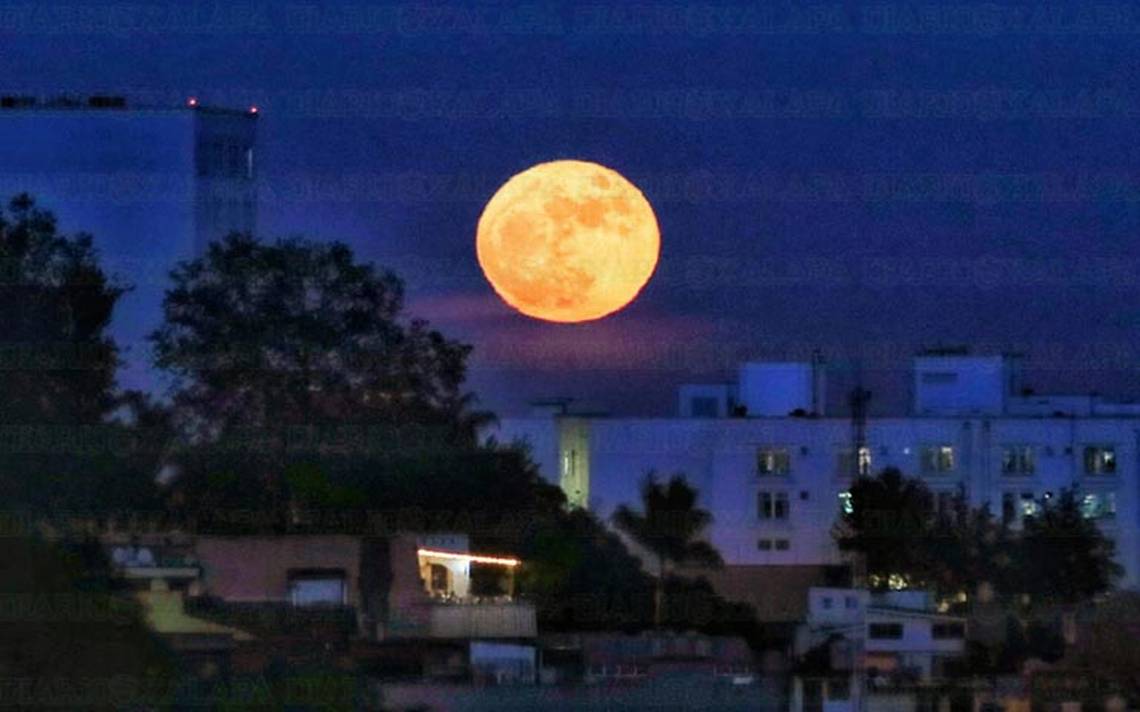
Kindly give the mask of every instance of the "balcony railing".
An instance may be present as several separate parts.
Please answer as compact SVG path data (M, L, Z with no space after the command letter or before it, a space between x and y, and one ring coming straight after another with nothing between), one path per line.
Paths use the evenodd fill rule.
M429 636L433 638L528 638L537 636L536 612L533 605L526 602L503 602L499 603L433 603L430 609Z

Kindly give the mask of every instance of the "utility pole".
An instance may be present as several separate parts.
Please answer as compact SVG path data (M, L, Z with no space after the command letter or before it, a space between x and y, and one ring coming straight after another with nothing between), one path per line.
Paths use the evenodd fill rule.
M867 447L866 430L867 407L871 398L871 392L863 387L861 366L856 366L856 383L849 396L849 402L851 413L853 457L851 474L854 479L862 474L862 454Z
M872 393L863 386L862 362L858 359L855 366L855 385L848 396L851 413L852 449L852 482L864 474L862 465L864 451L867 447L866 429L867 409ZM865 709L866 679L866 669L864 664L866 627L865 614L861 605L860 616L860 632L856 637L853 653L853 669L856 689L851 692L855 695L855 709L861 712ZM864 561L861 556L856 556L856 581L863 581L866 575Z

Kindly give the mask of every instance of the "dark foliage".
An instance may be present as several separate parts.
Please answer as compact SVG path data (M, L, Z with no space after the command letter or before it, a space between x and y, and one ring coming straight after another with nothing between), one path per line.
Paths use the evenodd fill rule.
M1122 568L1113 561L1114 545L1100 531L1095 522L1083 516L1076 492L1066 489L1057 497L1041 501L1037 515L1025 517L1018 550L1020 574L1019 590L1033 594L1036 599L1058 604L1076 604L1109 589Z
M697 506L698 492L687 484L683 476L677 474L664 484L657 482L654 473L650 473L641 486L642 512L621 504L614 514L614 523L655 559L657 579L653 610L655 623L664 625L669 606L665 602L669 566L690 565L715 568L724 565L720 555L709 543L698 538L712 521L712 515Z
M897 469L885 469L877 478L859 478L851 488L853 511L844 515L835 532L841 549L861 555L870 585L885 589L891 578L912 588L929 588L947 598L963 593L972 596L984 585L1013 603L1024 598L1033 606L1079 603L1110 589L1121 568L1113 562L1113 543L1105 538L1094 521L1083 516L1077 496L1071 489L1037 503L1038 514L1025 517L1020 532L994 519L988 507L970 508L962 489L955 495L946 511L936 511L931 493L921 481L904 477Z
M70 237L58 233L53 214L36 208L33 198L23 194L11 200L6 213L0 211L0 311L4 364L0 372L0 390L5 394L0 405L0 425L88 425L100 422L114 405L111 396L117 362L116 344L105 334L114 306L125 289L112 283L102 270L90 234Z
M437 429L442 437L472 439L484 415L469 410L473 397L461 390L471 347L448 339L419 320L403 318L403 283L393 274L356 261L350 249L342 243L321 244L297 239L266 243L235 233L223 241L211 244L203 258L180 264L171 274L173 284L164 302L165 324L152 335L158 366L171 372L179 382L174 403L181 423L195 434L211 437L242 428L334 427L348 425L416 425Z
M172 671L168 651L149 633L139 606L110 574L101 546L94 540L55 544L32 537L12 537L0 549L0 592L7 603L0 627L0 674L8 681L24 680L18 690L10 687L8 692L21 695L17 700L6 696L7 703L30 707L62 709L94 708L115 709L142 702L161 703L168 694Z
M844 514L836 533L840 550L860 553L868 581L876 589L886 589L892 576L899 577L911 586L920 587L927 584L932 578L929 544L933 533L933 499L928 489L920 481L906 478L896 468L888 468L876 477L859 477L850 488L852 511Z

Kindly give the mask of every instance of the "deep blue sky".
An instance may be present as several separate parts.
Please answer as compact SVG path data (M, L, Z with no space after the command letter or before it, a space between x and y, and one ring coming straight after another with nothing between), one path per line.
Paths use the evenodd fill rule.
M746 356L804 357L817 345L837 364L858 352L882 410L903 397L908 359L918 345L961 343L1028 352L1030 381L1040 390L1077 389L1139 395L1138 210L1140 9L1120 3L1092 15L1075 4L1015 12L987 3L933 16L933 4L816 5L815 15L783 5L754 15L748 5L698 4L536 5L531 15L509 15L498 5L395 5L370 10L356 3L217 3L179 10L182 2L88 10L70 1L62 5L0 4L0 70L6 91L107 91L174 104L193 94L207 103L261 107L262 233L341 239L407 278L413 311L476 345L472 383L485 403L504 413L517 412L529 397L560 394L630 413L669 413L678 381L721 377ZM610 165L640 185L658 213L664 243L658 271L637 302L617 316L582 327L539 323L507 311L482 279L474 256L474 227L482 206L502 181L533 163L571 156Z

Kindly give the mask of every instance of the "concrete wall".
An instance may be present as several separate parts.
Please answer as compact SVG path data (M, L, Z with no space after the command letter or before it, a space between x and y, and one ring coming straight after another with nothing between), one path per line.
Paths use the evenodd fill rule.
M737 397L740 403L747 408L748 415L755 417L784 417L797 410L808 413L821 410L824 398L822 381L812 364L793 362L781 363L763 362L742 364L739 369L738 390Z
M194 550L201 564L204 593L232 602L288 602L289 571L303 569L340 569L344 571L347 602L349 606L358 606L360 602L359 572L361 557L361 543L358 537L335 535L314 536L236 537L199 537Z
M979 357L956 356L938 357L920 357L914 360L914 412L919 415L980 414L996 415L1003 412L1006 397L1009 392L1011 373L1007 360L1001 356Z

